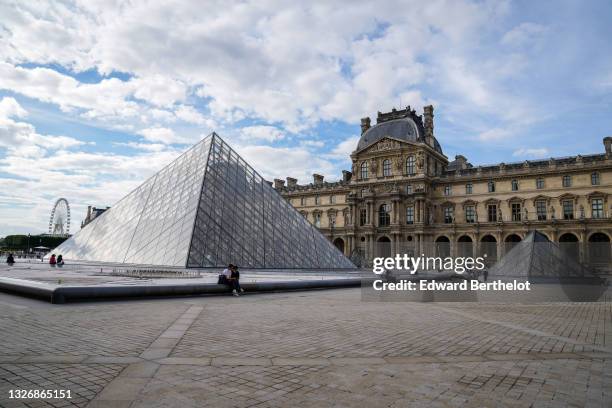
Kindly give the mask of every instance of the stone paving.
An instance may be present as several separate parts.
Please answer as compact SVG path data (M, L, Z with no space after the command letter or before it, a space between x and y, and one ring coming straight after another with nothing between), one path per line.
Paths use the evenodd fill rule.
M362 302L360 289L250 295L242 297L212 297L54 305L0 293L0 407L76 406L81 407L329 407L612 407L612 302L537 304ZM70 389L72 399L11 400L8 393L11 389Z

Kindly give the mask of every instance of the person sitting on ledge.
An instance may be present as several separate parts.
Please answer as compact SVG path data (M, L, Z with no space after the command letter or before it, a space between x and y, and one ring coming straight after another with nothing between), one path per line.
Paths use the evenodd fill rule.
M57 262L56 259L56 258L55 254L52 254L49 260L49 262L50 266L55 267Z
M13 266L13 265L15 262L14 257L12 253L9 253L9 254L6 261L9 266Z
M232 265L231 272L231 279L234 283L234 287L238 292L243 293L244 291L245 290L241 288L239 281L240 277L240 273L237 266L236 265Z
M231 289L234 296L239 296L238 292L239 286L236 285L238 281L232 278L234 268L234 264L229 264L227 268L223 270L222 274L219 277L218 283L226 285Z
M62 267L64 265L63 256L60 254L57 258L57 265L58 267Z

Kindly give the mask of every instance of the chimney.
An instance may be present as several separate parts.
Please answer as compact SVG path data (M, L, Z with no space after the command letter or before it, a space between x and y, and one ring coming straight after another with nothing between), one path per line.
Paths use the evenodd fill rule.
M284 187L285 181L281 179L274 179L274 188L278 190L278 189L282 189Z
M361 119L361 134L362 134L370 128L371 122L369 117L366 117Z
M324 176L317 174L313 174L313 180L315 185L318 185L323 184Z
M87 209L87 219L89 220L91 216L91 214L92 206L88 206Z
M287 188L288 187L293 187L297 186L297 179L290 177L286 177Z
M424 106L424 121L425 139L427 144L433 147L434 145L434 121L433 123L434 116L434 112L433 114L434 109L432 105Z
M345 170L343 170L342 173L342 180L345 182L347 182L351 180L352 176L352 172Z
M458 169L462 170L467 168L467 160L465 156L461 155L456 155L455 157L455 161L456 159Z
M606 156L608 157L612 156L612 136L608 136L603 139L603 143L605 148Z

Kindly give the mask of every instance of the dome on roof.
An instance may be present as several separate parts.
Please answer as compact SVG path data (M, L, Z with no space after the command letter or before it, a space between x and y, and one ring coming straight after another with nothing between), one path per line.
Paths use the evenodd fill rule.
M363 133L358 143L357 150L361 150L369 146L386 137L409 142L417 142L424 143L425 137L423 128L410 117L405 117L397 119L385 121L374 125ZM442 150L438 141L434 137L434 147L436 151L442 154Z

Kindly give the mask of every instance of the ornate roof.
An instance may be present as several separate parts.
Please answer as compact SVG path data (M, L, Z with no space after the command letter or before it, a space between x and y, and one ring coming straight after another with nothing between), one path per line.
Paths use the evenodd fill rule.
M377 142L385 137L389 137L399 140L418 143L425 143L425 131L422 118L408 107L403 110L393 110L387 113L378 112L377 124L366 130L362 135L358 143L357 150L361 150ZM434 137L434 147L437 152L443 154L439 143Z

